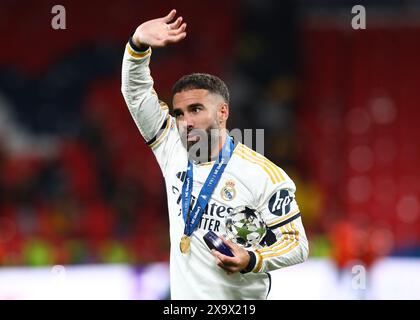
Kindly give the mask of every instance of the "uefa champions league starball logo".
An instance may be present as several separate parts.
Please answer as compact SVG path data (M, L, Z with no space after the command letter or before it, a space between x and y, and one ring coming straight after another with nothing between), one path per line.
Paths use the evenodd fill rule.
M259 212L247 206L241 206L234 209L231 213L226 216L226 237L233 242L246 248L252 247L256 247L261 242L264 237L266 233L266 226Z

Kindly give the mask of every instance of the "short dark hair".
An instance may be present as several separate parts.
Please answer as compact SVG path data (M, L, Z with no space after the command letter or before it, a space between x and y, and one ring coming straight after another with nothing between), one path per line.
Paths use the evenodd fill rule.
M212 93L222 96L225 102L229 104L229 91L225 83L221 79L216 76L204 73L195 73L183 76L175 83L172 89L172 94L173 96L177 93L187 90L198 89L203 89L207 90Z

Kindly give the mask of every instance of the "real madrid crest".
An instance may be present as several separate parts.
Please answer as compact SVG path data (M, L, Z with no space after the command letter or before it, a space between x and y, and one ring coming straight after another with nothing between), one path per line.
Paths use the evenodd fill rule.
M229 201L233 200L235 197L236 196L235 183L233 180L227 180L223 188L221 190L221 195L224 200Z

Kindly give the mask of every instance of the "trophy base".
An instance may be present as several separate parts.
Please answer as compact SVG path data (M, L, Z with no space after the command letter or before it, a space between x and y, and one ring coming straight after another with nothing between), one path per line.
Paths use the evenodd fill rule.
M205 242L210 249L214 249L227 256L233 257L234 256L231 250L230 249L213 231L209 230L204 236L203 238Z

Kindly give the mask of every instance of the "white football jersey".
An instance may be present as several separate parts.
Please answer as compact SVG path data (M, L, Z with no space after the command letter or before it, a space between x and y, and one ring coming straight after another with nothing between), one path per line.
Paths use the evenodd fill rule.
M151 52L150 48L144 52L137 51L127 43L123 60L122 75L122 92L130 112L141 133L157 159L165 180L169 213L171 250L170 251L170 282L172 299L266 299L270 289L270 280L269 271L302 262L308 257L308 245L298 206L294 197L295 185L285 172L267 159L241 143L236 145L231 158L214 191L197 228L191 236L191 250L188 254L181 253L179 244L184 231L184 223L181 206L181 193L187 166L187 152L181 141L175 120L169 113L168 106L159 100L153 88L153 81L150 75L149 63ZM209 229L220 235L225 235L225 218L235 207L247 205L260 211L268 228L264 247L257 249L253 249L256 259L252 272L227 275L224 270L217 266L215 259L202 237ZM193 164L193 180L192 202L194 202L209 174L214 162Z

